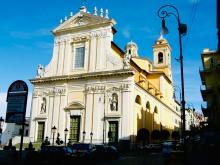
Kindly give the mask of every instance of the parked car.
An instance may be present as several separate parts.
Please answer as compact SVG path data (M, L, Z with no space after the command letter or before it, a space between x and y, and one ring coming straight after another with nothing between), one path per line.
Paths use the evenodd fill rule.
M172 151L174 148L175 144L171 142L163 142L162 145L162 153L165 155L169 155Z
M96 147L95 156L97 161L113 160L118 158L119 157L119 153L116 147L112 146L108 146L100 144L99 145L95 145Z
M42 146L40 151L39 153L40 157L39 155L39 161L40 159L41 163L45 164L49 164L53 163L57 164L61 163L62 165L62 162L68 162L74 159L74 157L72 157L72 149L68 147L62 146Z
M65 155L72 155L72 149L68 147L62 146L44 146L42 147L41 148L40 153L57 153Z
M90 143L76 143L71 146L70 147L72 150L72 154L77 157L81 157L92 158L94 156L96 149L95 145Z
M161 144L147 144L149 145L145 145L145 151L150 152L161 152L162 150Z
M113 160L118 158L119 157L119 153L116 147L112 146L106 146L107 154L108 154L107 159L109 159Z
M95 156L96 154L96 159L99 161L106 160L107 154L107 150L105 145L99 144L100 145L95 145L96 149L95 154L96 152Z

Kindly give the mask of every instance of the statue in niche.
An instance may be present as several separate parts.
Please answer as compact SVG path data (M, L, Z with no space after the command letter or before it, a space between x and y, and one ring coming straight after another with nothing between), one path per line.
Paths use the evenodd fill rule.
M41 109L40 113L43 114L41 113L46 113L46 98L43 98L41 105Z
M43 77L44 69L42 65L40 64L39 63L37 70L37 77L39 78Z
M126 69L129 68L129 63L131 58L131 54L127 53L124 55L124 62L123 60L124 64L124 68Z
M115 94L112 94L112 98L110 106L111 107L111 111L117 111L118 109L118 98L117 94L113 93Z

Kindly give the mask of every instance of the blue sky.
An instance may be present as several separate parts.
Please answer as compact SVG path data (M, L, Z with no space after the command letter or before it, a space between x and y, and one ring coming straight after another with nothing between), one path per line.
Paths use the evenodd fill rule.
M183 37L184 74L185 82L185 98L188 106L194 106L199 112L202 101L200 90L201 83L199 73L199 68L201 68L201 53L204 48L215 50L217 46L216 23L216 0L162 0L142 0L136 1L128 0L124 1L120 0L86 0L86 8L92 13L95 5L99 9L102 7L104 9L108 8L110 17L115 19L117 23L115 27L118 31L114 37L114 41L123 49L127 42L132 40L138 44L140 56L152 59L152 46L159 35L161 25L161 21L157 15L157 11L159 7L165 4L173 4L178 8L180 15L181 22L188 24L188 35ZM0 82L0 116L5 115L6 109L6 104L5 99L7 90L10 84L17 79L21 79L27 82L30 92L32 91L32 86L28 81L36 76L36 69L38 64L47 65L52 57L53 45L53 37L51 30L58 26L60 20L69 15L71 11L74 13L78 12L81 5L81 0L40 0L36 1L24 0L2 0L0 7L0 58L0 73L1 77ZM181 87L180 80L180 64L174 60L179 57L179 47L177 25L177 20L172 16L167 19L166 24L169 29L170 33L165 36L172 48L172 59L173 77L176 85ZM29 98L28 113L30 108L30 100Z

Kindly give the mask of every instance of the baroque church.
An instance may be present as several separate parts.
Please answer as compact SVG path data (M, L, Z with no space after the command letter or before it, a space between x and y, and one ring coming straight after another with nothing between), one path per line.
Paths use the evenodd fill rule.
M79 12L62 21L59 26L52 31L54 36L54 46L52 58L49 64L46 66L39 65L36 78L29 80L33 85L32 105L30 127L30 140L33 142L42 142L47 136L51 142L59 136L62 140L67 139L72 143L80 142L100 144L126 142L131 145L137 143L137 136L140 130L145 130L151 134L155 129L160 131L165 129L171 132L180 128L180 104L175 100L174 93L174 86L172 78L171 61L171 49L166 39L161 37L153 44L153 62L147 59L141 58L138 53L138 46L132 41L127 44L124 51L113 41L114 35L117 31L114 27L116 21L108 16L108 10L98 12L95 6L93 15L87 11L86 6L82 6Z

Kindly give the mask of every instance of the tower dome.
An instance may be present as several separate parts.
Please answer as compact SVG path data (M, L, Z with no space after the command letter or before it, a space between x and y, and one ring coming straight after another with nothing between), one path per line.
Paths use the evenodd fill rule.
M131 41L129 42L128 42L125 48L126 55L127 54L131 54L132 57L138 57L138 48L137 44L132 41Z
M167 40L164 38L163 38L162 34L158 40L157 39L154 46L159 45L169 45Z

